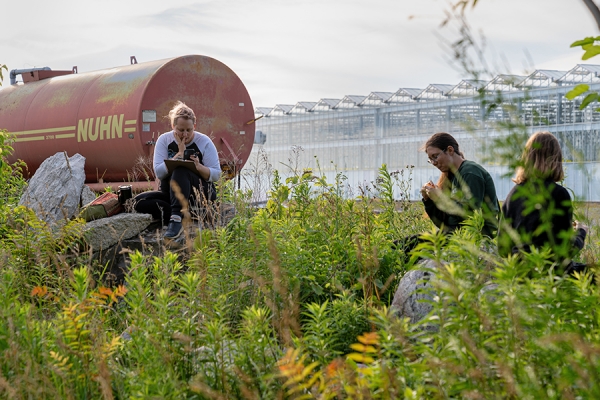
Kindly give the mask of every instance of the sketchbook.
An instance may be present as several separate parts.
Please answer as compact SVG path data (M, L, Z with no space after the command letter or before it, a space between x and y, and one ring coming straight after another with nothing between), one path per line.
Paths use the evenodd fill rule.
M170 175L173 171L173 170L179 167L183 167L188 169L195 173L195 174L200 175L200 174L195 165L193 161L187 160L164 160L166 166L169 173Z

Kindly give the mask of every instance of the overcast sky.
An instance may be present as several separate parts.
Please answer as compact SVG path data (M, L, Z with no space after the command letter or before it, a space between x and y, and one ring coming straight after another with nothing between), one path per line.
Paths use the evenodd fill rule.
M53 69L70 69L77 64L79 73L129 64L129 57L133 55L141 62L194 54L210 56L228 65L245 83L255 107L271 107L277 104L294 104L299 101L317 101L322 98L340 98L346 95L367 95L373 91L393 92L402 87L423 88L432 83L454 84L467 77L448 63L448 51L441 43L456 36L455 30L439 27L449 2L442 0L212 0L195 1L173 0L114 1L34 0L25 3L5 2L0 12L1 39L0 44L0 63L14 69L49 66ZM535 68L567 70L580 63L581 50L568 48L573 41L600 33L581 0L480 0L478 6L467 14L475 30L482 29L487 41L487 56L489 63L501 72L522 74ZM600 64L600 56L587 62ZM10 84L6 73L3 85Z

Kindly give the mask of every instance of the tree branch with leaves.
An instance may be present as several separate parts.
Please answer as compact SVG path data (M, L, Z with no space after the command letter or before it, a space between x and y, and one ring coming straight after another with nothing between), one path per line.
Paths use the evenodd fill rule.
M564 95L569 100L573 100L580 96L585 96L581 103L579 108L582 110L595 101L600 101L600 93L590 91L590 86L587 84L578 84L571 90ZM575 41L570 47L581 47L584 52L582 56L582 60L587 60L600 54L600 36L588 37L582 40ZM464 24L465 18L465 13L468 8L473 8L478 4L479 0L459 0L452 3L450 8L451 12L447 14L446 18L441 25L446 25L451 19L457 17L463 20L463 27L468 25ZM473 47L474 43L467 40L472 37L469 32L461 31L461 39L453 43L452 47L455 49L455 58L460 60L464 64L465 47ZM590 12L600 31L600 9L594 0L582 0ZM457 48L462 51L456 51ZM599 107L596 111L600 111Z

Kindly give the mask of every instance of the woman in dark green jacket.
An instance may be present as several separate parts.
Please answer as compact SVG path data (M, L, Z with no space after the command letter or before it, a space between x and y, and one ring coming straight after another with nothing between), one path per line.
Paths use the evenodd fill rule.
M444 231L450 233L457 229L464 220L475 210L482 209L485 221L482 232L486 236L492 237L496 236L499 211L499 206L494 183L490 175L483 167L476 163L465 159L456 140L449 133L436 133L424 144L424 149L427 154L429 162L442 172L437 184L430 181L424 185L421 189L425 210L435 225Z

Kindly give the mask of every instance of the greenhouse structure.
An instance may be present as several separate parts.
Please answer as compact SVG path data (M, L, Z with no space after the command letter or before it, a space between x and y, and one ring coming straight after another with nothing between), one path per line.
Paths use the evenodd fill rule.
M341 99L324 98L316 102L299 102L294 105L277 105L272 108L256 107L257 135L246 177L263 169L257 160L265 154L270 164L284 177L310 169L317 175L326 175L331 183L341 173L349 190L354 194L373 183L382 164L386 164L389 171L401 170L412 171L411 199L418 199L420 186L429 180L437 181L440 172L427 162L427 157L421 149L426 140L435 132L448 132L456 138L467 158L485 166L495 180L499 198L503 199L513 185L506 166L493 157L493 140L509 135L509 125L529 134L541 130L553 132L561 142L566 168L566 184L579 200L600 201L600 177L597 172L600 158L600 115L596 101L581 111L580 106L585 95L570 101L564 95L580 83L588 84L591 91L600 91L600 66L579 64L569 71L537 70L527 76L499 75L488 81L464 80L455 85L431 84L423 89L401 88L394 92L373 92L365 96L348 95Z

